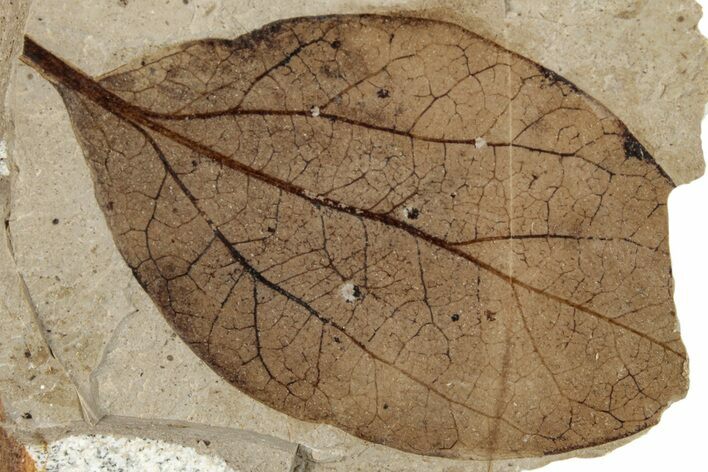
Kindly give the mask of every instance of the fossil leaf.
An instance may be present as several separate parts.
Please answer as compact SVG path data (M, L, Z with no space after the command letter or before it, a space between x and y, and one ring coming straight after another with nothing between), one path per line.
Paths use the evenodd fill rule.
M655 424L668 404L686 393L685 356L674 313L667 236L666 201L673 184L622 123L607 110L559 76L458 26L431 20L366 15L305 18L282 21L233 40L204 40L184 44L94 81L27 38L23 59L55 83L65 101L94 178L96 195L120 251L136 277L176 331L208 365L248 395L296 418L331 424L362 438L415 453L464 458L530 457L583 448L628 436Z

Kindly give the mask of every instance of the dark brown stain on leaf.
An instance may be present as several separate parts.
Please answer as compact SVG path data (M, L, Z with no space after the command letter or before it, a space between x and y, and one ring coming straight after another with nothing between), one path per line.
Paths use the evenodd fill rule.
M439 21L366 15L301 18L283 21L236 39L189 42L155 60L137 62L96 82L27 38L23 59L55 84L64 98L94 178L96 194L120 251L136 277L177 332L213 369L250 396L297 418L331 424L362 438L415 453L464 458L530 457L588 447L631 435L656 423L668 404L686 393L685 352L676 329L667 239L666 202L673 183L617 118L563 78L460 27Z

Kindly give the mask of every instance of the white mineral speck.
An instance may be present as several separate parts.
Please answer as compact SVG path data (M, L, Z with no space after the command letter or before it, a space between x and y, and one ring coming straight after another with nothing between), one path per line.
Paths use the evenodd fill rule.
M10 173L9 168L7 162L7 148L5 140L0 140L0 176L8 176Z
M318 106L313 106L310 110L311 115L314 117L318 117L320 114L320 110Z
M477 149L483 148L487 146L487 144L486 140L480 137L479 137L475 139L474 144Z
M220 458L198 454L194 449L157 440L138 438L124 438L100 435L81 435L67 437L51 443L47 446L29 446L28 450L40 469L47 472L71 471L76 472L141 472L145 471L156 472L197 472L201 471L218 472L236 472Z
M345 282L340 288L340 293L343 299L347 302L352 303L358 299L355 295L355 285L351 282Z

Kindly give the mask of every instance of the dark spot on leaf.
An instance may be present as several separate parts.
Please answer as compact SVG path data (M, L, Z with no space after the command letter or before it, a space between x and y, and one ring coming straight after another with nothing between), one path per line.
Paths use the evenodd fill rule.
M406 208L405 213L407 218L413 220L417 219L420 215L420 211L416 208Z
M653 157L649 152L636 138L633 134L626 130L623 134L623 147L627 158L636 158L642 161L655 165L660 174L669 181L673 183L672 179L666 173L661 166L658 165Z
M571 82L559 74L544 67L539 66L539 70L544 78L546 86L551 86L557 84L561 84L566 86L572 91L577 93L579 91L575 85Z
M623 134L623 145L626 156L636 158L646 162L653 162L653 158L643 145L630 133L628 131Z

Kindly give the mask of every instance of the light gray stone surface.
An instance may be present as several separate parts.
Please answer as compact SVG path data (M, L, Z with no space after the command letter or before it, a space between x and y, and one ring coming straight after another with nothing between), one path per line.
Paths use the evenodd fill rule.
M0 138L4 172L0 176L0 212L4 223L0 229L0 329L3 334L0 344L0 395L6 416L26 426L37 425L37 418L50 418L57 423L81 419L77 395L60 360L55 358L45 339L46 331L43 320L33 301L25 279L17 268L14 249L7 228L11 219L11 200L14 189L12 176L18 174L17 166L9 159L13 148L14 127L10 111L5 105L7 89L15 57L21 48L21 37L27 12L28 2L3 0L0 5Z
M121 451L112 451L122 445L137 447L141 445L138 439L149 439L152 446L160 446L160 455L167 454L180 455L186 447L190 456L198 455L217 456L235 471L262 472L289 472L296 461L297 445L283 440L233 428L222 428L193 423L122 417L104 417L98 426L92 427L85 422L75 422L55 427L24 429L17 427L10 428L14 435L32 446L30 450L39 468L56 464L66 464L66 469L58 468L54 470L103 470L110 472L114 469L86 469L83 456L74 459L51 456L67 454L73 449L77 456L90 454L107 455L111 454L120 459ZM125 471L164 470L136 466L141 462L137 461ZM90 445L88 436L98 434L107 436ZM70 436L82 438L68 443L63 440ZM134 454L135 449L124 449L122 455ZM42 436L43 442L37 443L37 436ZM67 467L74 462L77 468Z
M157 472L196 472L208 470L215 472L236 472L220 458L197 453L194 449L145 438L127 438L99 435L88 435L76 436L72 435L54 442L47 447L31 446L30 451L39 467L46 472L61 472L67 470L75 472L109 472L117 470L129 471L147 470Z
M466 463L411 455L361 441L331 427L301 422L272 410L244 395L214 374L177 338L134 279L118 253L95 200L90 177L59 96L49 84L28 67L8 58L16 54L27 3L1 0L4 24L0 24L0 100L9 77L13 77L0 127L0 137L6 145L8 175L0 175L0 211L7 223L0 228L0 330L11 334L0 343L0 394L12 428L30 439L32 430L49 439L87 431L141 435L188 444L197 430L212 442L207 452L218 454L237 470L288 470L309 461L308 470L425 470L436 471L487 470L487 463ZM326 0L256 2L243 0L80 0L68 2L34 0L25 31L55 53L89 73L99 75L168 44L206 37L234 37L279 18L328 13L415 10L415 15L452 20L559 73L608 106L629 126L676 182L687 182L703 174L698 128L708 90L706 40L694 29L701 14L697 5L689 0L656 2L621 0L392 1ZM547 459L521 463L501 461L491 467L497 471L540 465ZM149 428L143 420L156 420Z

